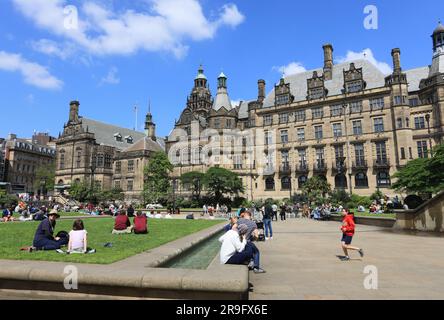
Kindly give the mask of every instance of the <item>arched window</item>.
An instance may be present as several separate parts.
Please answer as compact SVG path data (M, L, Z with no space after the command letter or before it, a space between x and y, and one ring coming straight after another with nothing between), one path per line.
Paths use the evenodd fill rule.
M380 187L387 187L391 186L391 181L390 176L387 171L382 171L377 174L377 186Z
M283 177L281 180L281 189L284 190L290 190L291 186L291 178L289 177Z
M298 179L298 185L299 189L302 189L303 185L307 182L308 179L307 176L300 176Z
M362 172L358 173L357 173L355 177L355 186L358 187L368 187L368 179L366 174Z
M265 180L265 189L268 191L275 190L275 183L274 178L273 178L270 177Z
M59 166L60 170L64 170L65 168L65 156L66 155L62 154L60 156L60 161Z
M339 174L335 176L335 187L338 189L343 189L347 188L347 180L345 175L343 174Z
M60 186L64 185L64 181L63 180L59 180L58 182L58 186L59 184Z

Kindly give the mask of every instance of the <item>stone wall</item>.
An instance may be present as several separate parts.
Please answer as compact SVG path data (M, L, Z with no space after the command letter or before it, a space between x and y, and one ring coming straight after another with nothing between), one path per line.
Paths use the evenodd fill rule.
M396 211L397 219L394 228L400 230L420 231L435 232L444 232L444 227L443 223L444 217L444 190L442 192L430 200L414 210L404 210Z

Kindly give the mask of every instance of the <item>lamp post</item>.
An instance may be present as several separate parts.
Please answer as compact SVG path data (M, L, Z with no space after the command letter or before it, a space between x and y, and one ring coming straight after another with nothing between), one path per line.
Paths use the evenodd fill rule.
M176 197L175 192L177 180L175 177L172 179L173 189L173 210L172 214L175 214L176 210Z
M432 147L433 149L432 143L431 132L430 125L430 121L431 117L429 113L427 113L425 117L427 123L428 133L429 142L430 148L430 156L432 156Z

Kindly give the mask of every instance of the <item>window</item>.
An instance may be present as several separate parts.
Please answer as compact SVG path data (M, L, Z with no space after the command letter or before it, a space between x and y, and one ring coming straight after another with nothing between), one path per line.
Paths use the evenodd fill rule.
M428 150L427 141L417 141L418 157L421 158L428 158Z
M379 172L377 175L377 186L380 187L389 187L391 184L390 175L387 173L389 172L382 171L384 172Z
M221 128L220 127L220 119L216 118L215 120L214 118L214 127L217 129Z
M288 130L282 130L281 133L281 143L285 144L289 142L288 135Z
M333 135L335 138L343 136L342 135L342 124L340 123L335 123L332 125L333 131Z
M288 168L289 164L289 151L286 150L281 152L281 161L283 166L287 166Z
M112 168L112 162L111 155L107 154L105 156L105 168Z
M409 99L409 105L412 107L418 106L419 104L419 99L417 98L411 98L413 99Z
M116 173L119 174L121 173L121 163L122 162L118 161L116 163Z
M403 160L407 159L406 158L405 148L403 147L402 146L400 150L401 152L401 159Z
M394 99L394 103L395 105L399 105L406 104L407 97L405 96L395 96Z
M413 156L412 149L413 148L409 147L409 159L413 159Z
M330 112L331 110L331 115L332 117L337 116L341 116L343 113L343 106L341 105L333 105L335 106L331 106Z
M361 120L356 120L352 122L353 128L353 134L356 135L362 135L362 124Z
M315 139L320 140L323 138L323 130L322 126L316 126L314 127L315 129Z
M134 185L132 184L134 184L133 180L128 180L127 183L127 191L131 191L129 192L133 191Z
M82 153L80 150L77 154L77 158L76 165L77 168L81 168L81 163Z
M319 118L323 118L324 115L323 111L323 107L316 107L318 108L313 108L312 111L312 117L315 119Z
M405 118L406 128L409 128L410 126L409 120L411 120L407 117Z
M267 131L266 133L265 131L264 137L265 141L265 145L271 145L273 142L272 136L272 132Z
M339 163L339 159L344 157L344 147L341 145L337 146L334 147L335 153L335 158L338 165Z
M286 95L282 95L276 96L276 105L281 105L288 104L290 102L290 98L288 94L284 94Z
M356 92L357 92L361 91L363 87L362 86L362 82L360 79L359 81L355 81L347 83L346 88L347 86L347 92L351 93Z
M263 121L265 126L271 125L273 124L273 120L272 115L267 115L263 117Z
M65 155L63 154L61 154L60 158L60 162L59 166L60 170L64 170L65 168Z
M129 136L128 136L126 137L125 138L126 142L129 144L133 144L133 137Z
M271 191L275 189L275 183L274 178L273 178L270 177L265 180L265 187L266 191Z
M123 140L122 139L122 135L121 135L118 133L117 132L114 136L115 140L118 142L122 142Z
M383 118L375 118L374 121L374 131L375 133L379 133L384 132L384 125Z
M114 187L117 189L121 189L121 184L120 180L116 180L114 184Z
M284 123L288 123L289 119L289 114L287 113L282 113L280 114L279 115L279 122L280 124Z
M256 126L256 122L254 118L250 119L249 118L248 124L247 124L249 128L252 128Z
M97 159L97 167L102 168L104 165L104 155L102 154L98 154Z
M421 116L422 117L415 117L414 121L415 123L415 129L419 130L420 129L425 129L425 118Z
M235 170L239 170L242 169L242 155L235 155L234 158L234 168Z
M370 100L370 109L373 111L378 110L382 110L384 107L384 99L382 96L381 98L377 98L373 99Z
M324 148L316 148L316 166L318 169L322 169L325 168L324 155Z
M301 189L307 181L308 180L307 176L300 176L298 179L298 185L299 189Z
M303 150L298 150L299 162L299 167L302 169L307 169L307 162L306 155L306 151L305 149Z
M297 137L298 141L305 141L305 129L303 128L298 128L297 131Z
M226 128L232 128L232 119L226 119Z
M364 145L362 144L355 144L355 151L356 165L360 167L365 165L365 160Z
M361 172L355 175L355 186L361 188L367 188L368 186L368 179L366 174Z
M386 143L384 142L376 142L375 144L376 148L376 152L377 164L387 164L387 158Z
M134 160L128 160L128 173L133 173L134 171Z
M306 111L304 110L300 110L295 112L295 121L297 122L301 122L306 120Z
M283 177L281 180L281 190L290 190L291 188L291 178L289 177Z
M363 108L362 101L356 101L351 103L350 104L350 113L358 113L362 112Z
M323 87L318 87L320 88L314 88L309 90L309 99L311 100L323 98L325 95L325 91Z

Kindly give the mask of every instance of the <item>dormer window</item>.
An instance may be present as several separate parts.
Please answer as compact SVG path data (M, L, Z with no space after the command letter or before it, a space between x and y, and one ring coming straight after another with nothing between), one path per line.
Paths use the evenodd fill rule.
M120 133L116 133L115 135L114 133L114 137L117 142L122 142L122 135Z
M311 79L307 79L307 83L308 93L307 99L310 100L320 99L326 97L327 93L327 91L324 86L324 77L322 76L318 76L318 74L315 70Z
M343 71L344 75L344 89L345 93L352 93L359 92L364 90L366 86L366 82L363 79L363 73L362 68L356 68L353 62L350 64L350 68L347 72L346 70Z
M129 136L127 136L125 137L126 143L131 144L133 144L133 137Z
M289 104L293 102L294 98L291 94L290 89L290 85L289 83L285 83L285 79L281 79L279 85L275 86L275 103L277 106Z

